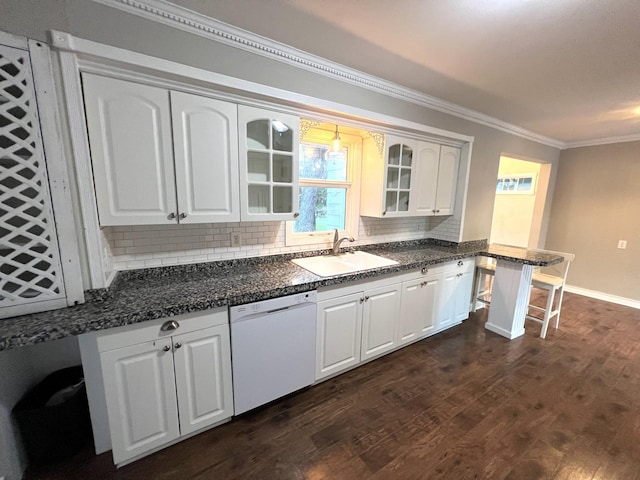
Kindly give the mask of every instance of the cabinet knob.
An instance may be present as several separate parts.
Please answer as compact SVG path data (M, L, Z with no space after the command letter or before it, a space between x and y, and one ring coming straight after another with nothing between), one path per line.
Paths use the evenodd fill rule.
M359 299L360 303L362 303L366 300L363 298L361 298Z
M175 212L173 212L169 214L167 218L170 220L174 220L176 217L176 216Z
M441 211L438 209L434 212L438 213Z
M428 269L427 267L423 267L421 270L421 273L424 274L428 273Z
M180 325L177 321L173 320L171 320L163 323L162 327L161 325L161 330L163 331L167 331L176 330Z
M177 349L181 348L182 344L180 342L176 342L174 345L175 348Z
M457 264L459 267L463 266L464 262L461 260L460 259L457 263Z
M167 352L171 350L171 346L170 345L166 345L163 347L163 351Z
M385 214L386 216L387 211L386 213L386 210L382 212L383 217Z
M370 297L369 296L365 296L364 299L366 301L368 301Z
M184 213L180 213L179 218L181 219L185 219L187 216L187 214L183 212Z
M299 216L299 212L295 212L293 215L294 218L298 218Z

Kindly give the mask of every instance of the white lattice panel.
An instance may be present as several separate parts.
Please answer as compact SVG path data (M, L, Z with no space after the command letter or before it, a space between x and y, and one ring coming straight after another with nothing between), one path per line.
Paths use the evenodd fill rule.
M28 52L0 45L0 307L14 307L25 304L63 298L64 293L55 228L53 218L46 171L39 132L39 125ZM0 308L0 317L17 314L16 310Z

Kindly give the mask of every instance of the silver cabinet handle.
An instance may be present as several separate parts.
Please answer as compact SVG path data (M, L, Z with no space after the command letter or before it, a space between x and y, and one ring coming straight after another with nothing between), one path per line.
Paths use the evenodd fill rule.
M176 216L175 212L173 212L169 214L168 217L169 220L173 220L177 217Z
M180 213L179 218L181 219L185 219L187 216L187 214L183 212L184 213Z
M177 349L181 348L182 344L180 342L176 342L174 346Z
M299 216L299 212L295 212L293 215L294 218L298 218Z
M163 347L163 351L167 352L171 350L171 346L170 345L166 345Z
M361 298L359 299L360 303L362 303L366 300L363 298Z
M459 260L457 264L459 266L463 266L463 261L461 260Z
M180 325L177 321L173 320L171 320L163 323L162 327L161 325L161 330L163 331L167 331L176 330Z
M368 301L370 297L369 296L365 296L364 299L366 301Z
M428 269L427 267L423 267L421 270L421 273L424 274L428 273Z

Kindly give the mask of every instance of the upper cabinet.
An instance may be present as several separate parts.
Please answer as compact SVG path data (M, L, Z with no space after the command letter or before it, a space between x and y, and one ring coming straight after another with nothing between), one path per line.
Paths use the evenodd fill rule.
M365 140L362 176L361 215L379 217L451 215L453 213L460 149L421 141L386 135L385 140L384 160L379 153L373 140Z
M393 136L386 134L384 160L379 154L372 139L367 139L364 143L360 213L364 216L385 217L404 216L413 215L410 210L413 192L415 187L417 141Z
M430 216L439 215L449 215L453 214L460 150L459 148L420 141L418 145L416 182L418 186L415 197L415 204L413 210L416 215Z
M246 221L273 220L294 220L298 215L298 173L299 141L299 117L256 108L240 105L238 109L239 153L241 188L241 220Z
M236 221L240 220L237 151L237 107L233 104L208 98L90 74L83 74L84 97L99 218L102 226Z

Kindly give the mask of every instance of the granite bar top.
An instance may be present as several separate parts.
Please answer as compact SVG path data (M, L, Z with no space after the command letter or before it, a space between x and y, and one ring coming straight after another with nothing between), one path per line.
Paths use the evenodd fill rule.
M0 320L0 351L63 338L68 336L223 306L233 306L312 290L322 287L371 278L384 274L420 269L425 266L476 256L487 256L518 263L543 266L562 262L562 257L518 248L491 245L487 247L486 241L455 243L429 240L363 246L359 249L397 261L397 265L329 277L320 277L290 262L293 257L325 254L329 251L274 256L138 270L120 273L109 290L87 292L90 300L83 304L51 311Z

